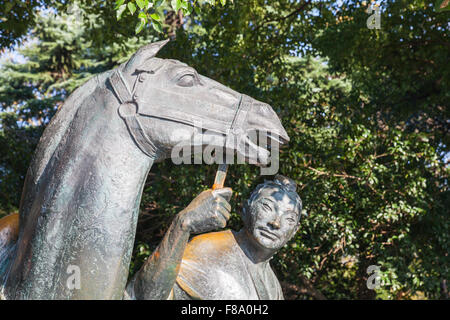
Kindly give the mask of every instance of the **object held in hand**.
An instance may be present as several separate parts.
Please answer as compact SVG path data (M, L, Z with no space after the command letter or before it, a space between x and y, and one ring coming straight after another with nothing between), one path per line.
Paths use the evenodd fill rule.
M220 189L224 187L224 183L226 178L228 167L228 165L226 164L220 164L217 171L214 183L212 188L213 190Z

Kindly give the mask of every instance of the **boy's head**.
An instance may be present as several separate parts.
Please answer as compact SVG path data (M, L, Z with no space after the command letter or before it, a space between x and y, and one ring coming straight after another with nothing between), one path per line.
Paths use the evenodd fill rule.
M302 210L302 202L299 196L296 192L296 185L294 181L281 175L277 175L273 181L267 181L257 186L248 199L244 206L243 215L244 224L250 236L260 245L266 248L278 250L282 247L291 239L298 229Z

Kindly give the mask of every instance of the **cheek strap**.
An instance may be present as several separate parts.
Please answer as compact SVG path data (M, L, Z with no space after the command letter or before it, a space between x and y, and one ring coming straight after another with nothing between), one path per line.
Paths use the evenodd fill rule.
M118 110L119 116L123 119L132 138L141 151L153 160L155 160L157 152L157 148L145 132L141 123L138 117L138 106L132 93L119 69L116 69L110 77L109 81L114 92L120 103Z

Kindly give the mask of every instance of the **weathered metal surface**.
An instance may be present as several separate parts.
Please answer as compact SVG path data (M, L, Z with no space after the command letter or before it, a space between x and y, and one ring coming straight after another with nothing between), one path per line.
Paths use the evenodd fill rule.
M286 244L298 230L302 208L302 202L295 190L295 183L286 177L279 176L273 181L266 182L257 187L246 204L243 214L244 228L238 232L230 231L213 232L196 236L188 244L188 239L191 234L215 230L224 227L229 217L230 207L226 200L230 198L231 192L230 188L216 189L222 193L216 194L210 190L203 192L185 209L178 215L157 250L144 265L127 288L128 297L142 299L203 299L226 300L259 299L263 300L284 299L281 287L269 264L274 254Z
M233 150L262 164L268 161L268 151L252 143L253 153L249 153L245 148L249 141L248 133L256 130L265 131L284 140L289 139L274 111L268 105L241 94L197 73L194 69L178 61L154 57L167 41L161 41L143 47L126 63L117 68L94 77L72 93L55 115L42 136L28 171L20 204L19 235L0 278L1 291L7 299L121 299L125 288L134 240L140 201L145 180L153 163L170 157L174 147L191 138L195 134L194 122L201 121L204 128L210 130L210 134L202 134L200 146L213 145L220 147L235 138L240 144L231 145ZM68 285L75 267L79 269L81 288L74 288ZM232 124L236 130L230 131Z

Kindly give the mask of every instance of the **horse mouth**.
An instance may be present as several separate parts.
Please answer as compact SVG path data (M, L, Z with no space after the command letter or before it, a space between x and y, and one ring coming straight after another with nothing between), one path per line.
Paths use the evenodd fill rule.
M269 140L274 141L280 146L287 145L289 141L289 137L287 136L284 137L276 133L274 133L268 132L267 135ZM268 147L270 148L270 144Z
M281 135L275 132L267 131L253 130L246 135L245 142L245 152L243 152L246 162L252 164L256 165L260 167L265 167L269 166L274 158L279 156L280 149L286 146L289 141L289 137L286 135Z

